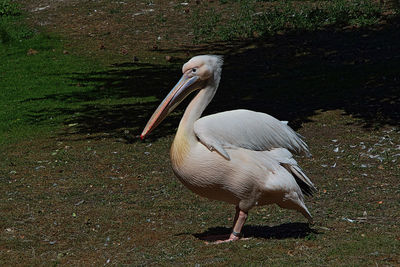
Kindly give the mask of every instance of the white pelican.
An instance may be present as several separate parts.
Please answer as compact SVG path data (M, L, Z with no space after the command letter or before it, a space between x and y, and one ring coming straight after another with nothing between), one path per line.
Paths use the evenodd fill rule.
M308 148L305 142L286 123L282 122L267 114L246 110L236 110L218 113L200 118L202 113L212 99L219 85L223 61L221 56L204 55L194 57L184 64L182 70L183 76L162 102L152 116L141 134L142 139L162 121L180 102L192 92L198 90L197 94L188 106L180 122L170 153L173 171L180 181L191 190L201 196L230 203L236 205L236 214L232 231L228 239L217 242L235 241L241 238L241 230L247 218L248 211L253 207L259 205L276 204L283 208L297 210L312 223L312 218L304 202L304 195L311 195L315 189L313 184L300 168L290 152L309 154Z

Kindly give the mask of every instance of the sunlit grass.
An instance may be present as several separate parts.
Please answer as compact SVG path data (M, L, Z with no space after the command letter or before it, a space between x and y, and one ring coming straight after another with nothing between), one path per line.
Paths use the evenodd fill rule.
M104 88L107 93L91 99L90 97L76 101L72 96L77 93L83 94L99 87L104 79L106 67L91 59L79 57L65 49L63 41L59 38L27 27L23 22L23 18L19 13L7 11L0 18L0 132L0 144L11 143L28 138L34 138L39 135L51 135L65 123L69 117L73 116L72 111L86 104L95 104L108 105L140 103L154 101L154 98L114 97L114 93ZM95 79L85 80L88 73L99 73ZM56 112L67 110L70 112Z
M231 3L226 9L221 9L217 12L215 8L210 7L206 10L195 10L193 17L194 33L196 41L213 40L222 40L224 41L236 39L250 38L268 35L273 35L281 31L289 32L296 31L305 31L321 29L327 27L342 27L349 26L362 27L377 24L383 17L382 13L383 9L379 3L365 0L344 1L346 0L328 1L273 1L273 5L260 5L260 2L272 2L270 1L260 1L254 0L250 1L237 0L233 1L220 1L221 4Z
M0 44L0 62L1 60L0 71L2 77L0 81L0 143L12 142L22 137L27 137L54 130L64 118L60 116L55 116L49 113L46 119L36 122L34 118L38 113L48 111L55 107L62 107L68 104L46 98L49 94L71 92L83 89L71 83L69 76L75 71L89 71L99 67L86 61L77 58L68 54L64 54L62 42L50 36L40 33L35 33L28 30L23 26L18 25L16 20L7 19L2 21L2 29L9 37Z

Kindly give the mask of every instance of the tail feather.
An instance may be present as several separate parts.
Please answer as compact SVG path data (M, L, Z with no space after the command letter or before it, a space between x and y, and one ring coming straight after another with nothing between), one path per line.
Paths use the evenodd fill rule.
M313 219L310 213L305 205L303 203L303 209L299 211L303 214L303 216L307 218L308 222L311 224L313 224Z
M303 194L307 196L312 196L314 192L318 191L317 190L313 183L311 181L307 176L301 169L300 167L296 165L286 164L283 166L290 171L295 179L297 184L298 184Z
M307 219L310 224L313 224L313 219L305 204L304 205L303 196L299 191L300 194L297 193L292 191L292 192L285 194L285 198L283 202L277 203L280 207L295 210L301 213Z
M292 173L294 176L297 183L300 187L304 195L305 194L307 196L312 196L314 192L318 191L317 190L313 183L311 181L305 174L301 169L300 167L292 165L290 169L291 169Z

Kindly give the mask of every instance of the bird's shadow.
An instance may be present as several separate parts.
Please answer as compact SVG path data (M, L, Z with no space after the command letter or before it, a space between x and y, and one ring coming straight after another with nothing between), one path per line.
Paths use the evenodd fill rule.
M244 225L242 232L244 237L247 238L279 239L298 238L306 238L320 233L314 229L310 228L309 224L305 223L285 223L276 226L268 227L270 226L252 225ZM216 237L225 235L229 235L231 232L231 228L225 227L212 227L201 233L192 234L194 237L200 240L210 242L215 241Z

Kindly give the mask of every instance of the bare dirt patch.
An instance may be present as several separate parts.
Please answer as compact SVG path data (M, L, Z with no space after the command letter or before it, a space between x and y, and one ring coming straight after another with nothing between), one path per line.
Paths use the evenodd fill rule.
M166 61L165 56L153 52L160 49L192 44L193 34L190 25L190 13L197 4L193 2L187 3L180 1L107 1L43 1L39 3L32 1L27 4L27 8L30 12L32 23L39 25L43 25L48 29L64 36L70 36L68 42L71 48L104 57L111 53L115 57L131 61L137 60L145 62L153 62Z

